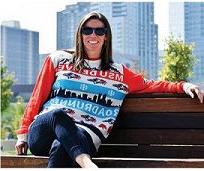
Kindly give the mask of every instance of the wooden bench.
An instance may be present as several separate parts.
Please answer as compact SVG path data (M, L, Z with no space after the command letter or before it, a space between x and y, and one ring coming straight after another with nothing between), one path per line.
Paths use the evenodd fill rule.
M159 167L166 168L172 167L175 168L198 168L196 167L204 168L204 104L201 104L197 98L193 99L184 94L141 94L137 95L128 95L125 100L118 118L113 130L113 131L105 143L100 147L98 155L93 160L99 167L108 168L117 168L121 167L126 168L155 168ZM1 167L46 167L47 163L47 157L29 156L1 156Z

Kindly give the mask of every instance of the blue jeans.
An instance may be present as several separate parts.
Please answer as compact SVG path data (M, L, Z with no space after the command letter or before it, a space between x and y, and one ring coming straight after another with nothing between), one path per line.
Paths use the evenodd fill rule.
M74 122L64 111L60 109L56 109L41 115L37 117L35 121L31 125L29 130L28 139L28 145L30 150L32 154L40 156L49 156L48 167L74 167L75 159L77 156L83 153L88 154L92 157L96 154L96 149L90 136L86 131L81 128L77 127Z

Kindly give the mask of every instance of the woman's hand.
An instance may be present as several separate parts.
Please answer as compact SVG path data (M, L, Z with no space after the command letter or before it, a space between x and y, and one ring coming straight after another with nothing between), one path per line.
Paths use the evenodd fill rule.
M27 142L21 141L17 141L17 142L15 146L17 156L18 155L27 155L28 146Z
M194 91L197 95L201 103L203 103L204 97L204 90L203 90L198 86L194 84L190 83L184 83L183 88L186 94L190 95L193 99L194 97L194 93L193 93Z

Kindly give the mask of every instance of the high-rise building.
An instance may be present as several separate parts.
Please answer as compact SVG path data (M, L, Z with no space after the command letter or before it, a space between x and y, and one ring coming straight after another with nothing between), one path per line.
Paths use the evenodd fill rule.
M39 70L41 70L46 59L46 57L50 54L48 53L44 54L39 54Z
M123 63L129 66L137 65L138 69L145 71L150 78L155 79L157 78L158 64L158 28L156 24L154 24L154 3L150 2L104 2L100 3L94 2L89 3L87 2L83 2L72 5L66 6L66 9L62 11L57 13L57 49L70 48L74 47L74 36L76 32L76 28L79 23L80 19L86 14L91 11L98 11L105 15L109 21L112 29L113 55L114 60L117 62Z
M14 21L13 25L10 21L8 22L3 22L3 25L1 25L1 36L0 51L0 55L4 57L3 58L4 62L7 67L9 72L13 72L15 75L15 84L31 84L35 83L36 78L39 67L39 34L38 32L30 31L25 29L21 29L20 27L20 23Z
M186 43L194 43L195 47L194 48L193 54L197 57L197 62L195 66L194 67L194 74L192 78L191 77L191 81L196 83L203 82L204 82L204 2L171 2L169 6L169 27L170 31L175 37L179 37L183 39Z
M89 4L91 3L85 2L79 2L79 3L72 5L67 5L65 9L66 10L60 11L62 12L57 12L57 49L62 49L73 48L74 46L75 35L77 26L81 19L83 15L87 14L89 10Z
M171 34L176 37L179 38L183 39L184 40L184 10L183 2L177 2L175 3L169 3L169 30L170 34Z
M1 25L5 26L10 27L20 28L20 22L16 20L10 20L6 21L2 21Z

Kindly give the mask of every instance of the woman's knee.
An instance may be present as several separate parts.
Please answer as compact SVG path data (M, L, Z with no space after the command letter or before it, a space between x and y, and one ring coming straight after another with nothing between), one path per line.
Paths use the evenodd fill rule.
M65 123L71 126L72 125L74 124L73 119L69 116L61 109L57 109L57 110L52 111L50 114L53 122L61 123L62 125L62 121L65 125Z
M60 118L58 119L64 118L64 117L69 119L72 120L62 109L57 109L51 112L51 117L55 119L57 119Z

